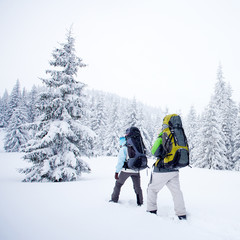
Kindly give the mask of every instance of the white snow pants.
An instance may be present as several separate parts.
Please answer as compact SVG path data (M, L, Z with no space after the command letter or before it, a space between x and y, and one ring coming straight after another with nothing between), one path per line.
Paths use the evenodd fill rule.
M160 190L166 185L170 191L172 195L174 204L174 209L177 216L186 215L186 211L182 191L181 193L179 178L179 174L178 170L173 172L153 172L151 178L147 191L147 211L152 211L157 210L157 195Z

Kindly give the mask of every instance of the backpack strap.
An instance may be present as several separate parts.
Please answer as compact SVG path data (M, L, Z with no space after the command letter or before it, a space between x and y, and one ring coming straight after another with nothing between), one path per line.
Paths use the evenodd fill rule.
M160 168L158 169L164 168L164 163L162 158L158 158L157 161L152 165L154 166Z
M140 135L140 142L143 154L144 153L145 154L146 153L146 149L144 144L143 141L142 137Z
M128 153L128 149L127 149L126 150L126 158L124 162L123 168L124 168L126 169L124 170L129 169L128 166L127 162L128 162L129 157ZM125 146L127 148L127 146L127 144L124 144L123 147Z

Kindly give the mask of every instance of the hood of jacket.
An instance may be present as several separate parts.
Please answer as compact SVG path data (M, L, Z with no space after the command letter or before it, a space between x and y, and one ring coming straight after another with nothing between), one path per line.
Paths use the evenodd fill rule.
M124 146L126 143L126 138L124 137L120 137L119 139L119 143L120 147Z

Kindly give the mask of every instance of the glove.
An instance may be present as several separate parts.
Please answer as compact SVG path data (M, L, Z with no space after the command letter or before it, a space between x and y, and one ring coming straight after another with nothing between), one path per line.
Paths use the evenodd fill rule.
M118 180L119 179L118 174L119 173L115 173L115 179Z

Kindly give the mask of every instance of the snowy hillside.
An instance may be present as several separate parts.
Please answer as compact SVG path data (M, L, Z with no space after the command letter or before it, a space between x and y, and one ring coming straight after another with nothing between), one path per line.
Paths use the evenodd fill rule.
M147 176L146 171L141 172L142 185L145 203L141 208L137 206L130 178L123 187L118 204L108 202L114 185L114 169L117 158L109 157L96 158L87 160L92 169L92 173L83 175L81 181L64 183L24 183L20 180L24 177L15 170L26 165L21 159L22 153L4 153L1 143L0 156L0 240L51 240L55 239L62 240L80 239L85 240L116 240L124 239L153 240L158 239L224 240L235 240L240 239L240 220L239 216L240 210L240 173L227 171L213 171L202 169L186 168L181 170L180 175L181 186L185 199L188 215L188 221L179 221L174 215L172 199L169 191L165 188L159 193L158 202L158 216L153 215L146 212L146 190L150 175L150 170Z

